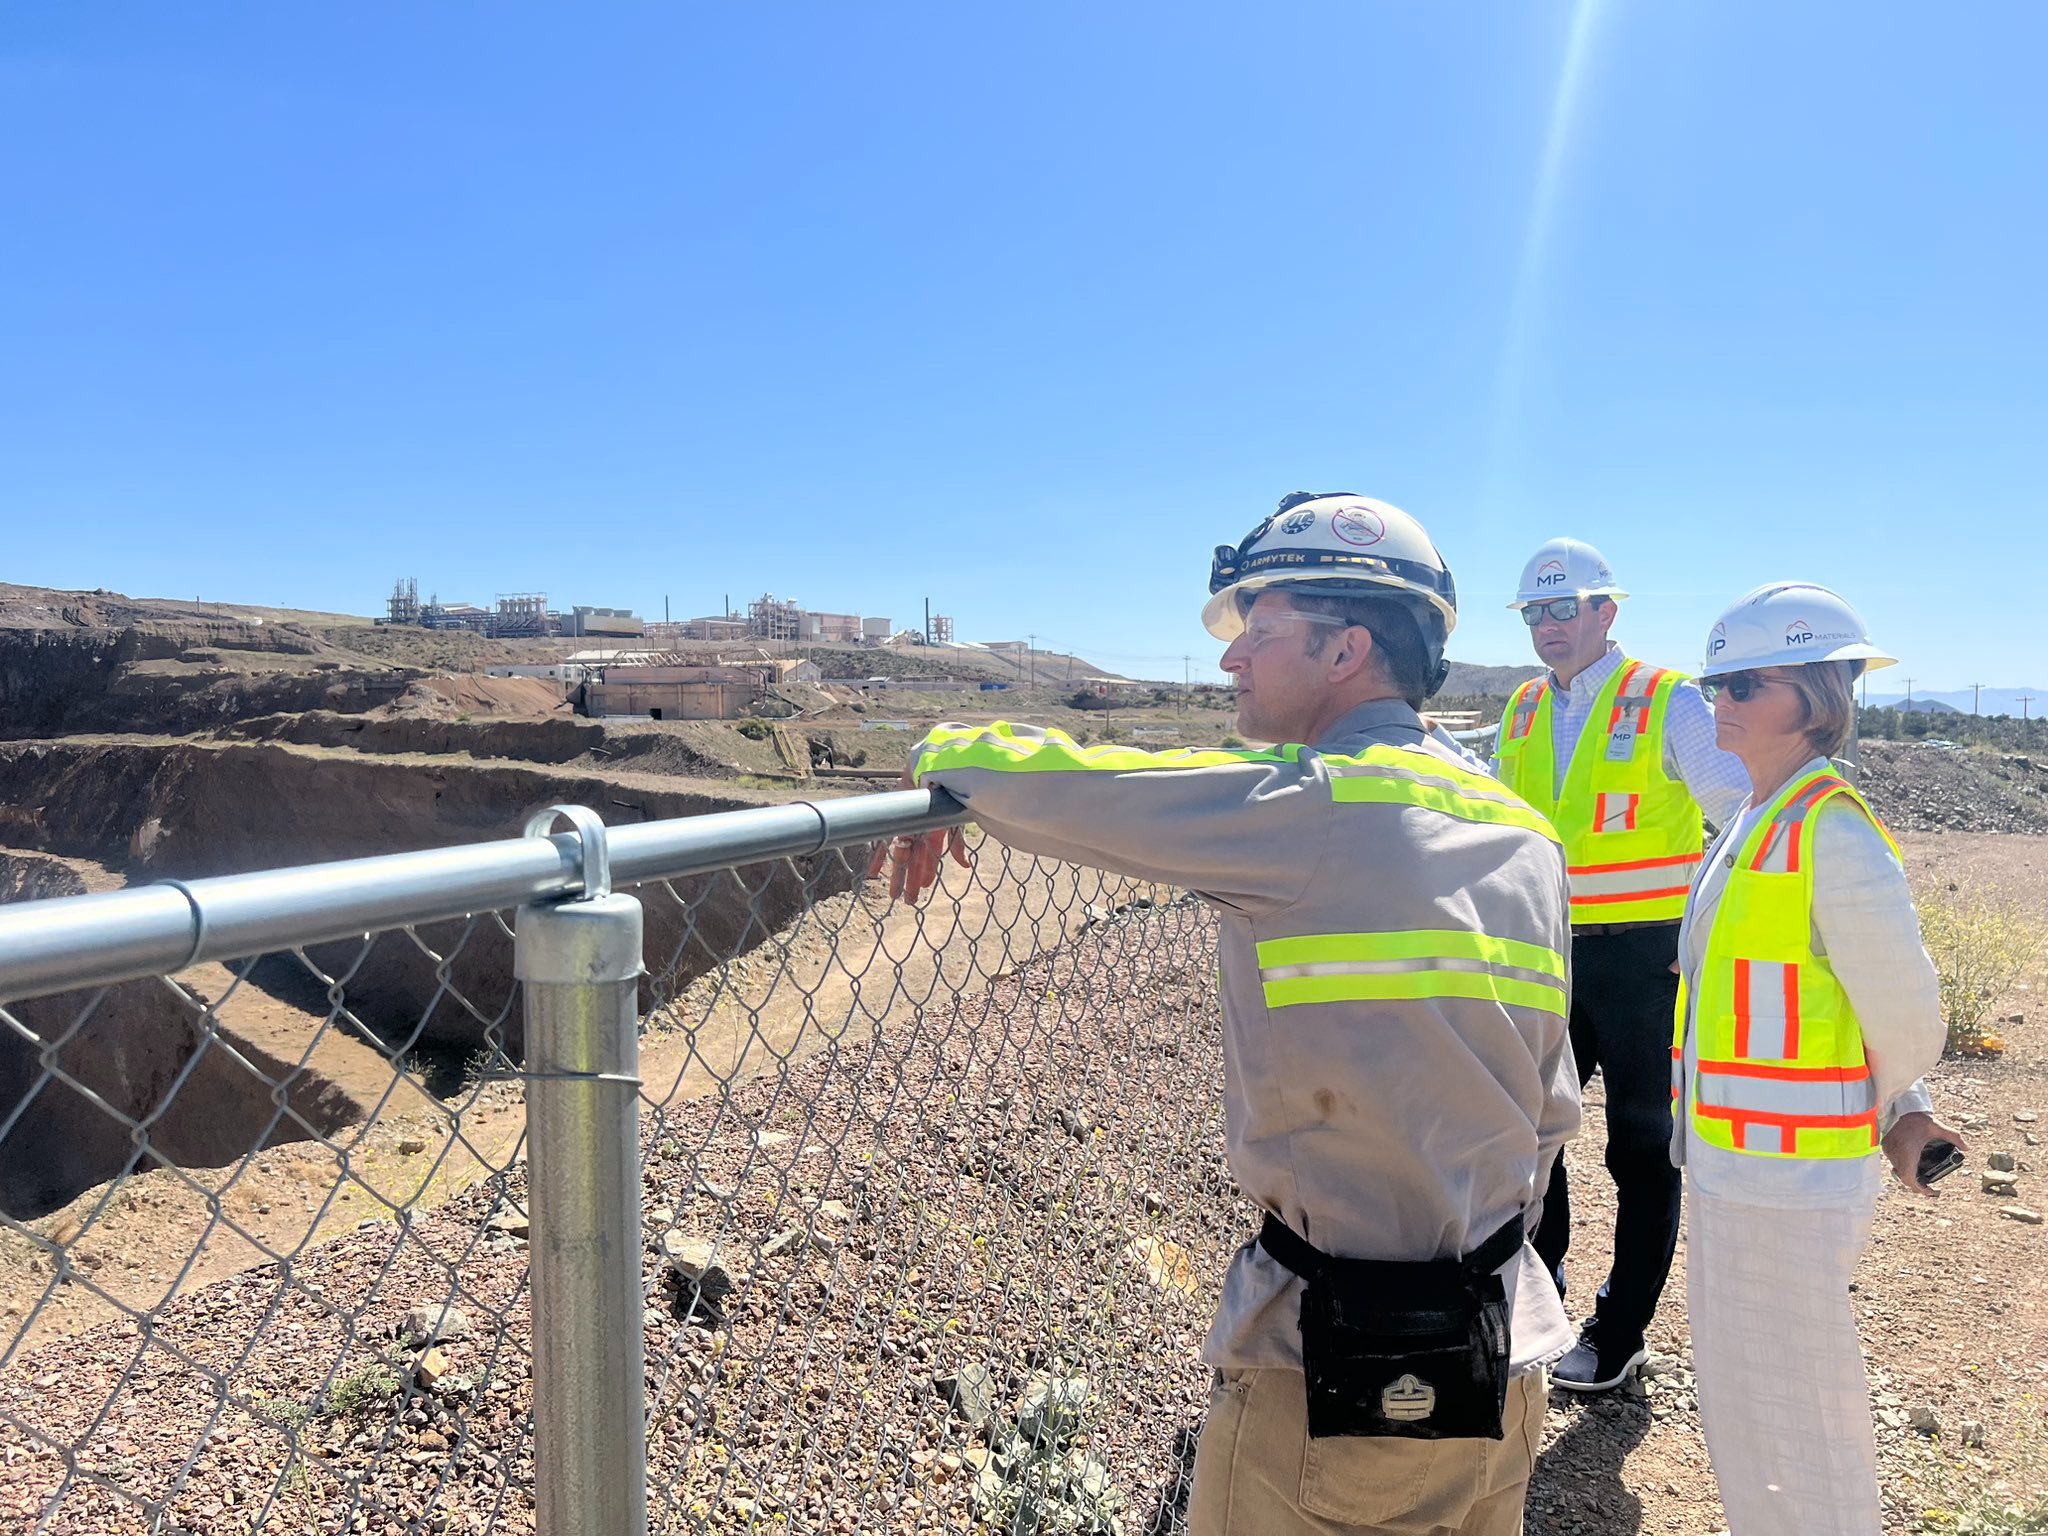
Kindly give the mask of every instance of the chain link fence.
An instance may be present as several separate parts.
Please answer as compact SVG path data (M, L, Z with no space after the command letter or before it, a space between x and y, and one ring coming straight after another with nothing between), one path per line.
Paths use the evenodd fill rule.
M976 858L917 909L891 903L864 865L875 837L958 820L920 792L615 830L608 851L639 933L610 993L550 971L551 925L604 907L604 835L587 812L573 835L0 908L0 1530L63 1532L454 1532L945 1531L1163 1533L1179 1529L1208 1379L1197 1354L1226 1260L1251 1223L1224 1164L1213 923L1192 897L972 840Z

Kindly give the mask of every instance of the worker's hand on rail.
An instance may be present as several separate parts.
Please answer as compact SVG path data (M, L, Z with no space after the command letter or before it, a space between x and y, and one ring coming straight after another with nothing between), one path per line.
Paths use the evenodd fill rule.
M972 868L973 858L961 827L953 827L920 834L900 836L877 845L866 872L871 879L888 867L890 897L914 904L939 881L942 858L949 853L962 868Z

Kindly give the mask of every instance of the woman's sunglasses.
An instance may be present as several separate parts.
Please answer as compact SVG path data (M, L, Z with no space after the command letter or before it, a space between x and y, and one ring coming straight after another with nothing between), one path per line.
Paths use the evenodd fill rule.
M1718 677L1700 680L1701 691L1710 703L1721 691L1726 691L1735 702L1746 703L1762 688L1785 680L1765 676L1756 671L1739 671Z
M1532 629L1544 622L1546 615L1561 622L1567 622L1576 618L1580 611L1581 603L1579 597L1573 596L1529 605L1520 610L1524 623Z

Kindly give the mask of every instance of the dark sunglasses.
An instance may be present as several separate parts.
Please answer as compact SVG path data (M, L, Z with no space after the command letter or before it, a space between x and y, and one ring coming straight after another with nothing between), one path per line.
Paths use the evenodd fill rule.
M1546 615L1563 623L1577 618L1582 603L1578 597L1572 596L1529 605L1520 610L1524 623L1532 629L1544 622Z
M1710 703L1724 689L1737 703L1746 703L1762 688L1785 680L1767 677L1755 671L1739 671L1718 677L1699 680L1703 694Z

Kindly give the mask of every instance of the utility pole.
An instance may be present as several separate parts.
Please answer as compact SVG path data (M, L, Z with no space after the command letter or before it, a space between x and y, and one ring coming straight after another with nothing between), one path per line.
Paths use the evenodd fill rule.
M1191 687L1191 656L1185 653L1183 657L1184 669L1184 691L1188 691Z
M1035 686L1035 634L1028 634L1027 639L1029 650L1030 686Z
M930 601L928 597L924 602L924 633L925 643L929 646L931 639L930 606Z
M1906 690L1904 706L1905 712L1910 712L1912 708L1912 692L1913 678L1909 677L1905 680Z
M2022 704L2023 718L2023 728L2028 719L2028 707L2034 700L2034 696L2023 694L2018 696L2018 701Z

